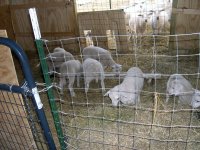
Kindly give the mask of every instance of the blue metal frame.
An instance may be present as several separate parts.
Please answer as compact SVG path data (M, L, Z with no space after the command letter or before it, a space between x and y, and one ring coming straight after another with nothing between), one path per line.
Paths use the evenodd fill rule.
M1 37L0 38L0 44L4 45L10 48L13 53L17 56L22 67L22 70L24 74L25 79L27 83L27 86L29 89L31 91L36 88L36 84L33 78L33 77L30 65L27 57L25 53L21 47L12 40L7 38ZM37 100L34 94L32 94L32 96L33 104L34 104L36 108L36 112L39 120L40 120L40 124L44 132L44 135L48 144L50 150L55 150L56 148L52 135L50 131L49 127L44 111L43 107L38 107L36 100L37 102ZM5 90L14 92L19 93L23 93L25 92L23 88L19 86L11 85L0 84L0 89L4 89Z

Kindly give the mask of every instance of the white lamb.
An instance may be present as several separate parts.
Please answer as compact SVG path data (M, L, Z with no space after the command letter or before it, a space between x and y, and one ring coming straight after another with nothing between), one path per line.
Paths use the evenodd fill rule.
M122 69L122 65L116 63L113 59L110 52L107 50L100 47L94 46L88 46L83 49L83 54L84 60L88 58L92 58L97 60L105 67L103 68L108 67L112 67L114 73L115 71L116 75L120 75L119 74Z
M192 103L191 104L193 108L197 108L200 107L200 91L198 90L194 90L194 92L192 96Z
M129 69L122 83L109 90L104 96L109 96L112 101L112 105L114 106L118 106L120 103L120 102L124 104L131 105L138 104L140 101L140 94L143 87L144 82L143 73L140 68L136 67L133 67Z
M53 52L66 52L66 50L65 49L60 47L55 47L57 48L54 48Z
M90 82L95 79L96 81L97 83L99 79L100 80L101 80L102 93L103 92L105 91L104 78L105 78L104 74L104 70L102 64L98 61L94 59L90 58L86 58L88 59L85 59L82 65L83 69L84 78L85 86L85 92L87 93L88 91Z
M135 13L133 14L131 14L129 22L129 26L131 30L131 33L139 34L143 34L145 32L147 24L147 20L148 20L147 16L145 14Z
M60 80L59 85L61 89L61 93L63 94L63 88L66 84L66 78L68 78L68 86L71 96L74 97L75 95L75 93L73 87L75 79L76 76L77 78L77 87L81 87L80 86L79 82L82 69L82 67L80 61L76 60L69 60L69 61L62 63L60 67Z
M58 49L54 52L53 53L49 53L46 58L47 63L49 70L50 73L52 73L52 72L57 70L63 62L65 62L69 60L74 60L74 58L72 54L66 51L61 48L59 49Z
M159 34L166 28L168 29L170 25L170 17L167 12L167 10L166 12L163 8L163 10L157 10L152 12L152 16L150 17L152 29L153 30L153 34Z
M185 79L182 75L177 74L172 74L168 80L167 84L166 97L166 102L168 102L170 94L171 95L178 96L179 98L179 103L186 104L192 106L194 108L196 108L200 106L200 97L199 95L200 91L193 89L193 88L189 81Z

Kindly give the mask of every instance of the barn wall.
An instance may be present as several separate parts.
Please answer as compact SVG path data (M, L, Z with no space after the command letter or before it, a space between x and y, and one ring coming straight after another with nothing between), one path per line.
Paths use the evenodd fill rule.
M59 0L44 0L39 2L35 0L31 1L25 0L13 1L15 0L11 1L10 2L8 7L7 2L6 0L3 7L11 9L10 10L10 15L3 17L7 18L8 22L12 22L12 26L8 27L10 29L5 28L8 30L13 29L14 30L8 33L10 33L14 35L17 42L19 44L26 50L36 50L35 46L33 33L29 15L28 10L30 8L35 7L37 12L42 38L45 39L51 40L63 38L74 37L78 35L78 30L76 20L75 5L73 1L67 2L69 1ZM0 9L0 13L5 11L1 10ZM3 5L2 2L1 5Z
M196 33L200 32L200 1L198 0L174 0L173 5L171 30L171 34L181 34ZM178 37L179 42L178 43L178 48L181 50L194 50L199 49L199 39L198 35L193 35L195 36L188 36ZM170 48L175 49L177 48L177 43L175 42L171 42ZM175 41L176 40L171 38L170 41Z
M1 20L0 18L1 22L0 25L0 29L3 29L7 31L8 37L14 40L15 40L15 39L14 33L12 25L11 14L9 5L3 5L5 6L0 6L0 16Z
M107 30L113 30L116 35L123 35L127 34L126 32L125 17L124 12L121 10L111 10L107 11L103 11L89 12L78 13L77 15L79 27L80 36L84 36L84 30L91 30L92 37L93 36L105 36ZM127 41L126 37L116 37L117 44L117 48L120 50L122 50L126 48L123 43L127 43ZM106 38L101 38L103 39L98 38L98 46L106 48L108 48L108 42ZM95 46L97 43L95 40L95 38L93 38Z

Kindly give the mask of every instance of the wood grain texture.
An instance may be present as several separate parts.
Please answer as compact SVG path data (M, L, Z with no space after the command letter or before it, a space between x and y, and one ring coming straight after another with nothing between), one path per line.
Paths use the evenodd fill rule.
M1 17L0 29L4 29L6 30L9 37L10 38L14 40L15 40L15 38L14 33L12 25L11 14L9 5L4 5L6 6L0 6L0 19Z
M14 31L15 32L16 40L25 50L36 50L34 42L34 38L32 28L28 11L29 8L35 7L36 9L40 27L41 34L43 39L47 39L50 37L59 37L56 39L59 39L64 36L65 38L78 36L78 30L75 13L75 7L73 2L72 0L69 4L65 1L52 1L50 2L46 1L42 3L41 2L37 3L33 1L32 3L26 3L26 1L25 0L23 4L21 0L21 2L11 6L11 13Z
M171 34L183 34L198 33L200 30L200 25L199 27L200 21L200 10L199 12L200 6L200 1L198 0L174 0L172 22L172 27L171 25L172 30ZM178 42L178 47L181 51L183 48L183 50L187 49L188 50L198 50L199 48L199 39L198 35L192 36L194 35L190 36L179 37ZM169 40L174 42L170 42L170 48L175 49L177 49L177 41L174 41L176 40L172 38Z
M84 30L91 30L91 34L97 36L105 36L107 31L107 30L111 30L113 32L117 35L125 35L126 33L125 16L123 11L121 10L114 10L110 11L104 11L92 12L88 12L78 13L78 15L77 17L79 22L77 23L79 24L80 36L83 36L84 38ZM121 43L124 42L128 42L127 41L126 37L116 37L117 47L121 49L118 49L123 51L124 50L128 48ZM98 40L98 44L99 46L107 49L108 47L108 42L107 38L99 38Z
M9 48L5 46L1 45L0 46L0 78L1 76L0 80L0 83L13 84L18 85L18 81L16 71L15 69L13 60L11 52ZM7 32L6 34L5 30L0 30L0 36L5 37L7 37Z
M1 114L0 117L0 123L1 129L0 133L4 137L0 138L1 147L7 149L28 149L28 148L32 149L36 148L35 142L27 119L27 116L25 108L22 97L21 95L15 93L0 91L0 104L1 102L0 109ZM0 83L15 85L19 85L18 81L17 76L10 49L6 46L0 45ZM0 30L0 36L3 37L7 37L6 31L4 30Z

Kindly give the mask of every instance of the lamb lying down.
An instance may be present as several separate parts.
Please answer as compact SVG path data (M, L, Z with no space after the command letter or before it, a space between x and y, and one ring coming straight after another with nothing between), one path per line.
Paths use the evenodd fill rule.
M192 96L192 100L191 104L193 108L197 108L200 107L200 91L198 90L194 90L194 92Z
M112 105L114 106L118 106L120 103L120 102L124 104L131 105L138 104L140 101L140 94L143 87L144 82L143 73L138 67L133 67L129 69L122 83L109 90L104 96L109 96L112 101Z
M61 75L60 76L60 80L59 85L61 89L61 94L63 94L63 88L66 84L66 79L67 77L69 84L68 82L68 86L71 96L74 97L75 95L75 93L73 87L75 79L76 76L77 78L77 87L80 87L79 83L79 79L81 74L82 68L80 61L76 60L70 60L68 61L63 63L60 67L60 71Z
M193 89L193 88L189 81L185 79L182 75L175 74L171 75L167 83L166 98L166 102L168 102L170 94L171 95L178 96L179 98L179 103L184 104L186 104L192 106L194 108L196 108L200 106L200 91Z

